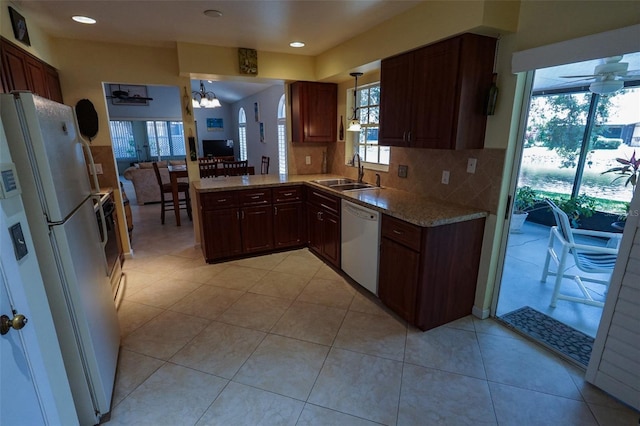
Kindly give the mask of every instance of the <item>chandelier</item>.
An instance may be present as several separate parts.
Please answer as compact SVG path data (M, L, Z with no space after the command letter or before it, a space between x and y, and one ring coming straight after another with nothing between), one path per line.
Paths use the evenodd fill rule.
M210 91L206 91L203 83L201 79L200 84L200 91L192 91L192 104L193 108L213 108L222 107L220 102L214 93Z

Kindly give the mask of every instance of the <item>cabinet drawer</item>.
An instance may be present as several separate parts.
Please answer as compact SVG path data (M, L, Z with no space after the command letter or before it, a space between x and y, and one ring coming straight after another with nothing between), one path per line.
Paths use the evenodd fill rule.
M404 221L391 217L387 215L383 215L382 220L381 232L383 237L386 237L419 252L420 251L420 247L422 232L422 228Z
M297 186L295 187L289 187L275 188L272 190L274 203L280 203L298 201L302 200L302 186Z
M257 189L238 191L238 198L241 206L245 206L264 205L271 204L271 196L272 196L270 188L266 188L262 189Z
M329 195L313 189L310 189L308 193L308 202L310 202L324 208L337 214L339 213L340 200L336 197Z
M201 193L200 196L201 204L204 210L211 210L223 208L236 207L238 204L238 200L235 192L228 191L230 192L217 192Z

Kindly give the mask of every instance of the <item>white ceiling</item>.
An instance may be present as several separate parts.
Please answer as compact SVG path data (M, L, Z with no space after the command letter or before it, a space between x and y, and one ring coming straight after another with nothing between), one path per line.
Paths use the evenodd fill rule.
M215 45L219 46L252 48L261 51L280 52L315 56L421 3L421 1L381 0L335 0L329 1L307 0L244 0L222 1L172 0L12 0L18 10L28 11L29 18L37 22L38 26L54 36L90 40L133 44L171 46L177 41ZM71 15L87 15L99 21L94 25L79 24L71 20ZM222 11L222 17L212 18L202 14L207 8ZM295 49L288 46L294 40L306 42L305 48Z
M244 0L222 1L172 0L12 0L12 4L19 12L23 11L45 31L53 36L78 39L155 46L174 46L177 41L229 47L242 47L266 51L315 56L421 3L421 1L381 0L334 0L330 1L304 0ZM214 92L221 101L231 103L254 94L282 81L251 83L232 81L222 81L210 83L205 82L206 89ZM98 20L96 25L79 24L70 19L74 15L86 15ZM203 12L209 9L222 11L222 16L217 18L206 17ZM306 46L298 49L289 47L289 42L304 41ZM192 82L192 90L199 90L199 79Z
M417 5L422 1L382 0L244 0L222 1L172 0L13 0L11 4L19 11L23 11L44 30L54 36L78 39L155 46L173 46L179 41L230 47L243 47L266 51L315 56ZM588 85L589 81L562 78L558 76L591 74L599 60L537 70L533 90ZM231 103L266 89L274 84L282 84L281 81L250 83L238 81L220 81L209 83L205 81L206 90L214 91L221 101ZM79 24L71 20L71 16L79 14L94 17L98 22L94 25ZM629 70L640 70L640 54L625 55L623 61L629 62ZM206 17L203 12L209 9L222 11L222 16L217 18ZM289 41L305 41L306 47L298 49L289 47ZM192 82L192 90L199 90L199 80Z

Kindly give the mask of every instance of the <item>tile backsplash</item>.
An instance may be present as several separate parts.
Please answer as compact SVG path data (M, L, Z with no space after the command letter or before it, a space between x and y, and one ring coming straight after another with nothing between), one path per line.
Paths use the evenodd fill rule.
M364 182L375 182L375 173L381 174L381 185L418 194L422 196L435 198L462 205L478 208L496 214L497 210L504 163L505 149L443 150L405 148L392 147L389 172L378 172L371 170L365 170ZM355 168L344 165L345 142L339 142L328 147L328 172L354 178L358 175ZM468 158L478 159L475 173L466 173ZM406 178L399 178L398 173L398 165L408 165L408 173ZM445 170L449 171L449 184L441 184L442 173Z

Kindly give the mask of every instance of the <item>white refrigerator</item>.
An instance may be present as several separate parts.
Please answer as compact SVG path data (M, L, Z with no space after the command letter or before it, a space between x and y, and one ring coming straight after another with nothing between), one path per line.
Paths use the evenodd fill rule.
M85 161L83 145L73 108L28 93L0 94L0 112L9 148L22 188L22 196L29 226L55 325L56 332L80 425L91 425L99 423L101 417L110 411L120 340L117 314L105 266L105 257L92 201L98 190L91 187Z

